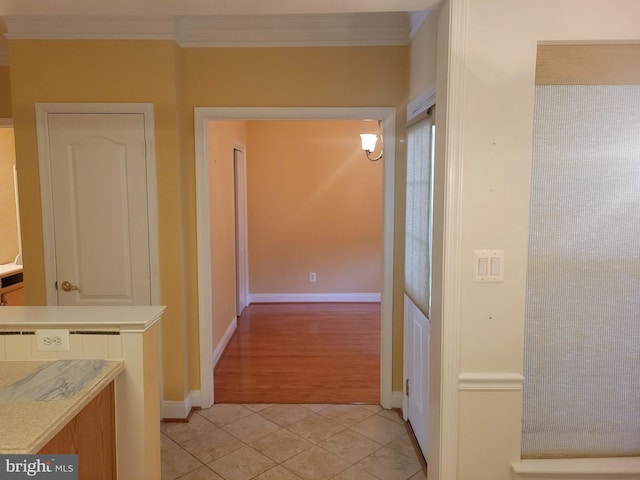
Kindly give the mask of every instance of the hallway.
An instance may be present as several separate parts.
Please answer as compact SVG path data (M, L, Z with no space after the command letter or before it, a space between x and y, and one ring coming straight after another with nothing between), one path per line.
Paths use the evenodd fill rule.
M247 307L239 319L236 331L215 369L215 403L314 403L325 404L358 403L379 405L380 399L380 303L299 303L295 304L253 304Z
M162 438L162 480L419 480L426 480L402 420L396 412L382 409L376 405L278 404L218 404L208 409L196 411L188 423L165 423L161 424Z

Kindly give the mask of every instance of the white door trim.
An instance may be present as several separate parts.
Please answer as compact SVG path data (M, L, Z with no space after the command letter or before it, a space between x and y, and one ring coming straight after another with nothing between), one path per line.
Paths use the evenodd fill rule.
M246 146L234 143L234 174L235 188L234 192L236 203L236 253L237 303L237 315L240 316L243 308L247 307L249 300L248 254L248 232L247 209L247 191L246 168ZM241 152L243 157L242 174L240 178L238 175L238 163L236 155L236 151ZM238 197L242 197L241 208L239 208ZM244 246L242 255L241 252L240 245ZM240 269L239 266L243 264L244 268ZM245 292L243 296L241 292Z
M201 407L206 408L214 403L212 365L213 357L212 335L211 264L209 218L209 178L207 132L207 125L210 120L362 120L379 119L383 120L384 140L383 247L383 283L381 299L380 404L385 408L392 408L392 333L394 224L395 166L395 134L396 112L394 107L329 107L325 108L305 107L196 107L194 111L197 224L197 264L205 268L198 268L198 282Z
M137 113L144 114L146 152L148 216L149 226L149 238L151 305L160 305L160 281L158 265L158 215L154 123L154 112L152 104L142 103L36 103L36 125L38 148L41 200L43 239L46 295L47 305L58 305L57 294L54 286L56 279L55 246L49 144L49 134L47 118L48 114L73 113L97 114L104 113Z

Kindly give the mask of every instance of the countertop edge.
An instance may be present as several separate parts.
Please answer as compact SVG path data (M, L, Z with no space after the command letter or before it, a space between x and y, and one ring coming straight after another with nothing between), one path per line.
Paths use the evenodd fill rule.
M109 361L109 366L105 367L106 372L101 372L95 382L86 390L78 394L79 398L74 401L73 405L44 430L28 445L12 448L2 448L2 454L31 454L36 453L50 441L57 434L87 405L112 381L125 369L124 361Z
M53 306L44 306L6 307L0 316L0 330L34 330L40 328L52 328L56 327L74 329L116 329L124 333L142 333L159 321L167 306L157 305L150 306L95 306L91 307Z

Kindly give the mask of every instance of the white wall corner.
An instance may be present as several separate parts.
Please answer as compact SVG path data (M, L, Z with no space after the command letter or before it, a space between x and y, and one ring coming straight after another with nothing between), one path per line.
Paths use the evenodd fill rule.
M391 408L394 408L403 409L403 407L404 395L402 391L394 391L392 392L391 403Z
M221 339L216 346L213 353L212 362L212 368L215 368L232 336L235 331L237 327L237 317L234 317L229 324L226 330Z

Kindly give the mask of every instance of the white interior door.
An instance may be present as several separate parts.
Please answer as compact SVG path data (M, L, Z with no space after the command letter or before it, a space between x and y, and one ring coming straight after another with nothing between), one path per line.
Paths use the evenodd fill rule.
M430 323L426 316L417 308L407 295L405 295L405 321L404 346L405 352L404 356L405 368L405 392L407 403L407 419L413 430L421 450L426 458L427 449L429 398L429 355Z
M56 113L47 115L57 286L58 305L151 305L151 293L147 191L147 180L144 115L139 113L110 114Z
M247 205L246 200L247 196L246 183L246 159L244 150L235 148L234 153L235 176L236 226L236 258L237 292L237 315L240 316L248 303L248 252L247 245L248 241L247 224Z

